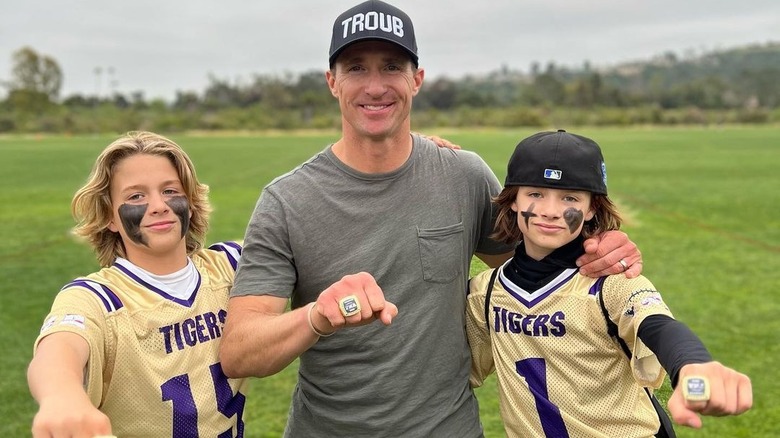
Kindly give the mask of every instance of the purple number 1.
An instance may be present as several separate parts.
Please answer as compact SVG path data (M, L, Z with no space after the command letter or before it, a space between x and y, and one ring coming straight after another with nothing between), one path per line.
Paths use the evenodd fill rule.
M161 385L162 397L163 401L172 401L173 413L172 438L198 437L198 415L191 389L188 374L183 374L170 379ZM237 433L235 438L243 438L244 424L242 419L245 402L245 396L238 391L234 396L227 378L223 372L219 363L215 363L209 367L214 385L217 405L219 412L229 418L237 415ZM233 438L231 429L219 434L218 438Z
M546 437L554 437L567 438L569 435L564 423L558 407L549 400L546 376L546 364L544 359L540 358L528 358L515 363L517 373L525 379L532 394L535 400L536 408Z

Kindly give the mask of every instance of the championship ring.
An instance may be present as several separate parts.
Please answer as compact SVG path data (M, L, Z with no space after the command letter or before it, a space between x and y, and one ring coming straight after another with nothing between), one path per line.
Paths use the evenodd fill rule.
M360 313L361 310L359 302L355 295L350 295L343 298L339 301L339 307L342 314L345 318L356 314Z
M708 379L702 376L686 376L683 380L682 385L683 385L682 389L684 398L689 401L708 401L710 398L710 385Z

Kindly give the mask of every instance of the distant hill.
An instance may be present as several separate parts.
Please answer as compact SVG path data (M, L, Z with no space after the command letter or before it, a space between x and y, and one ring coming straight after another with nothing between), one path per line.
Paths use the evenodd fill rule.
M429 77L414 100L415 129L426 126L453 127L494 126L498 127L576 125L606 126L691 124L780 123L780 41L681 56L669 52L645 61L634 61L608 67L596 67L586 63L577 69L549 63L543 66L535 62L528 73L503 67L488 74L458 78ZM321 70L294 75L257 75L249 82L213 79L203 92L178 92L173 102L145 101L142 94L104 96L72 95L61 100L52 98L36 81L22 82L34 86L14 89L0 103L0 132L112 132L143 128L155 131L301 129L339 129L341 122L337 102L323 85Z
M780 41L763 44L755 44L682 57L671 52L643 61L632 61L608 67L594 67L586 62L582 67L573 68L549 63L544 66L533 64L529 73L503 68L481 76L469 76L459 79L438 78L427 82L416 102L417 107L445 109L464 105L471 107L504 107L517 105L563 107L627 107L656 105L662 108L739 109L761 108L772 109L780 107Z
M657 71L663 71L672 76L706 76L712 74L726 78L737 79L744 71L780 70L780 42L770 42L765 44L755 44L718 50L683 58L671 52L656 57L648 61L636 61L625 63L602 70L606 77L625 77L646 76Z
M723 98L728 101L729 95L736 100L738 96L756 99L761 106L777 107L780 102L780 42L770 42L765 44L757 44L714 51L691 57L681 58L671 52L644 62L630 62L600 71L604 83L628 92L644 94L669 90L679 90L692 87L716 89L728 94Z

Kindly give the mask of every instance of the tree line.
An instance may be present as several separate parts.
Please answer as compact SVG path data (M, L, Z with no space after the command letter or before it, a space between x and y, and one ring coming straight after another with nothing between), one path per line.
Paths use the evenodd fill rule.
M670 52L647 61L628 63L609 68L594 68L588 63L576 68L534 62L526 73L503 67L486 75L456 78L442 77L427 79L414 102L414 128L437 127L539 127L555 125L704 124L744 123L771 123L780 121L780 49L780 42L746 46L682 58ZM141 91L125 94L114 92L110 97L78 94L63 97L59 95L65 78L56 60L25 46L13 54L11 78L1 83L8 93L0 103L0 133L25 132L79 133L120 132L135 129L149 129L163 132L193 130L335 129L341 127L337 103L325 85L323 71L277 75L255 75L249 82L233 83L212 76L203 92L178 91L172 101L146 100Z

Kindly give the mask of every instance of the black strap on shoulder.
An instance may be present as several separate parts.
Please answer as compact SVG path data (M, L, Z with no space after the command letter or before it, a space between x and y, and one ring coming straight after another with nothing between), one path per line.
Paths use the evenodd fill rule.
M485 301L485 306L484 310L485 314L485 319L488 331L490 330L490 317L489 319L491 309L490 308L490 299L495 281L500 267L494 269L491 275L490 280L487 287Z
M597 293L602 312L606 321L608 335L617 341L630 362L632 357L632 353L624 340L620 337L618 327L611 319L605 304L603 294L603 285L607 277L605 276L599 278L594 286L597 288ZM644 388L654 407L661 423L659 430L654 437L661 438L676 438L671 420L661 404L649 389Z
M618 327L611 319L608 311L605 305L603 294L603 285L607 277L600 277L597 281L595 286L598 290L597 294L599 298L600 306L606 322L608 335L618 343L630 361L632 357L632 353L625 341L620 337Z

